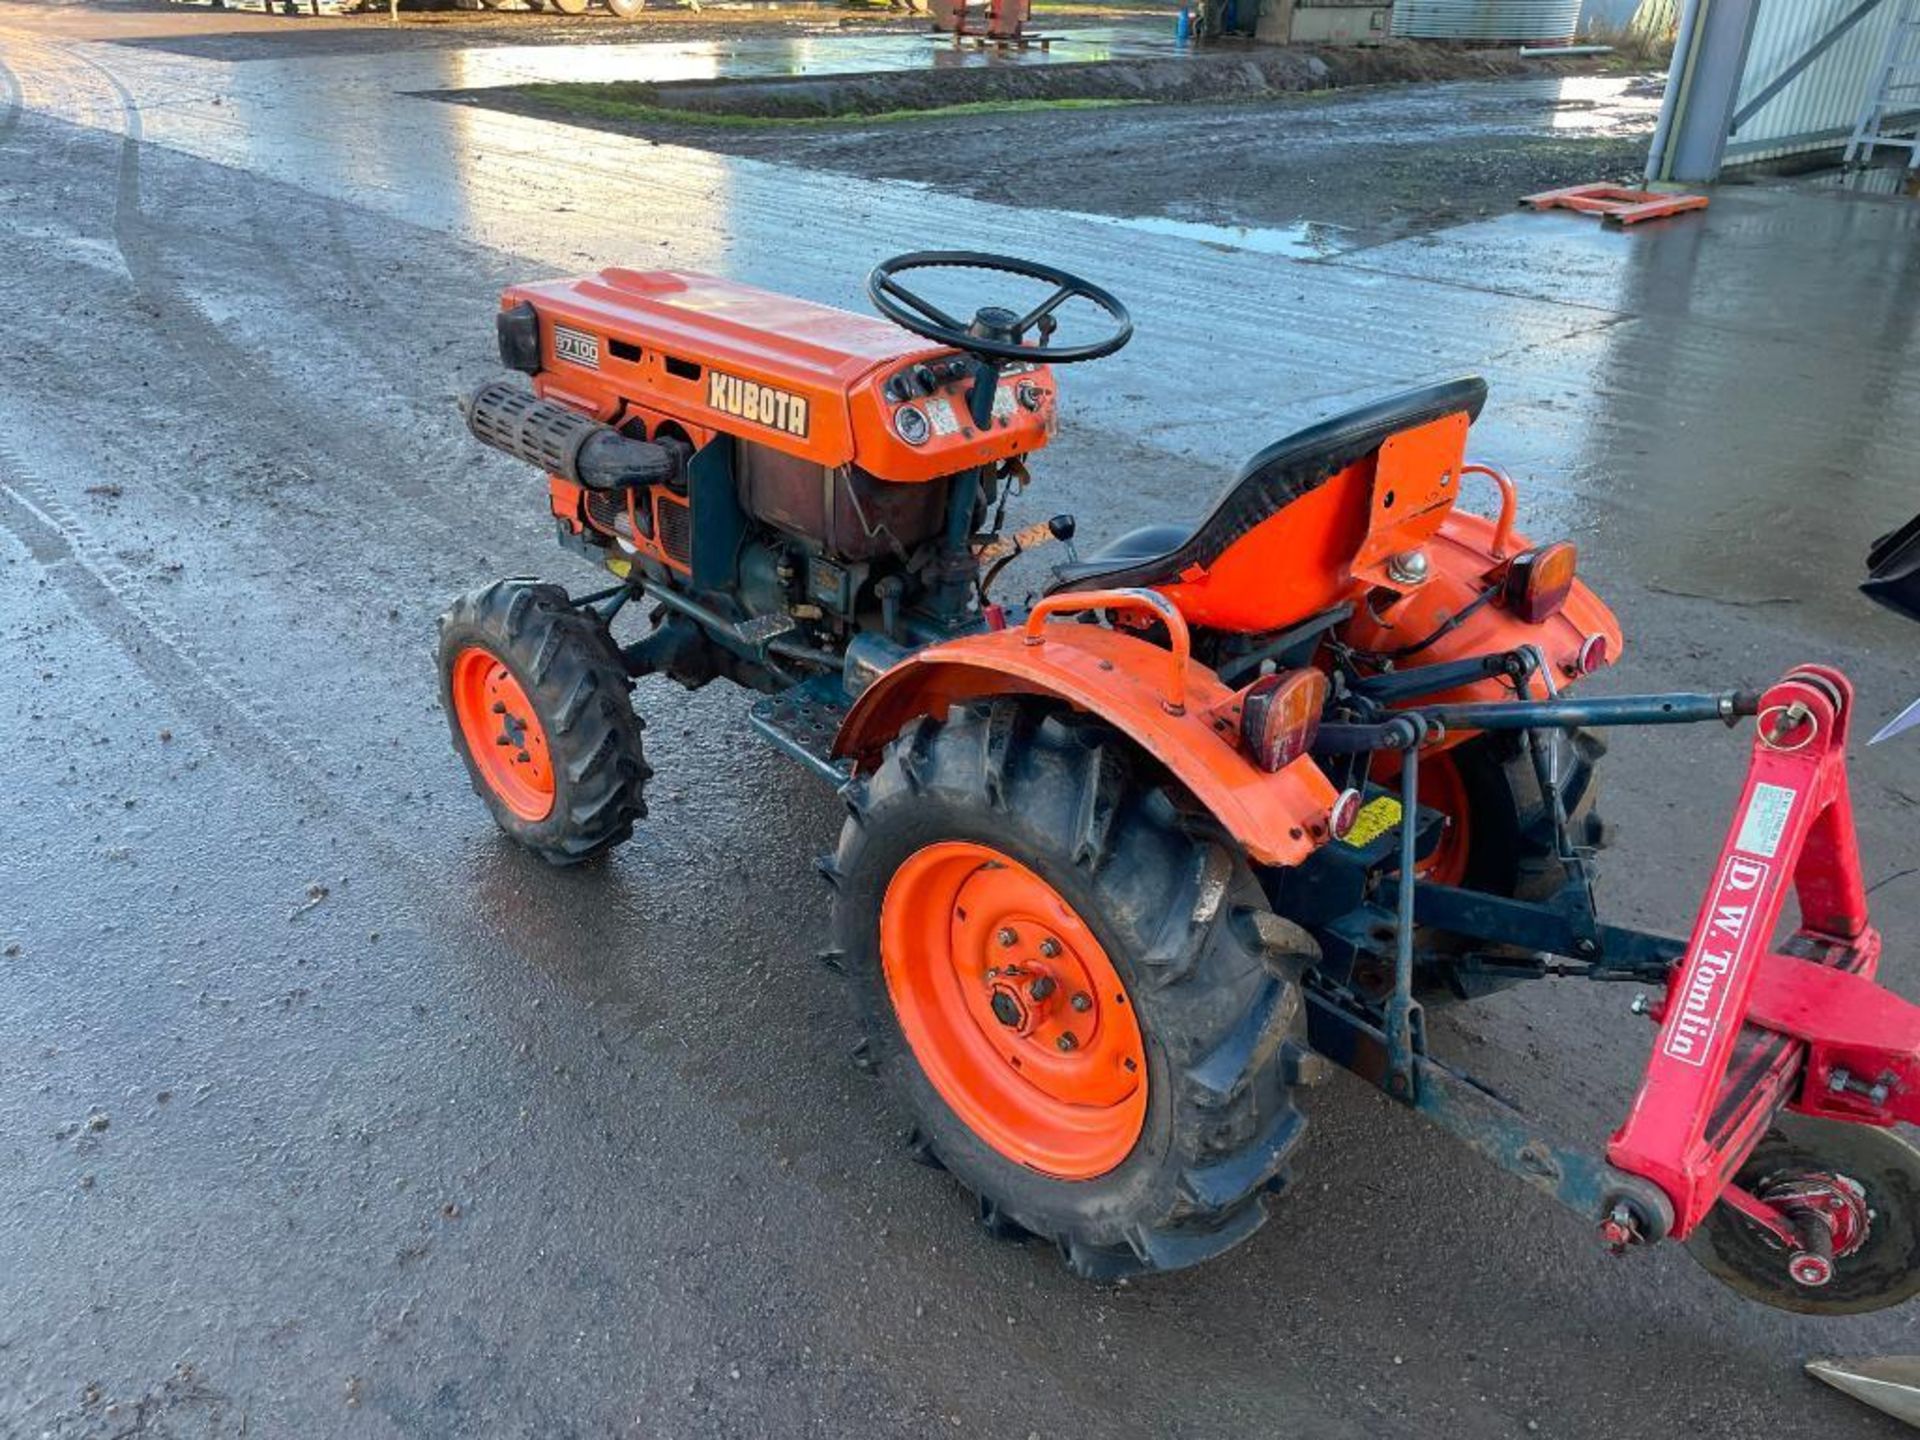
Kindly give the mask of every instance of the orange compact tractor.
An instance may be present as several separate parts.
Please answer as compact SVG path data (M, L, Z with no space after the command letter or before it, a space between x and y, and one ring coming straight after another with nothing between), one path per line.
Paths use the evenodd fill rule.
M1920 1011L1873 983L1880 938L1868 922L1843 769L1853 692L1838 671L1804 666L1765 690L1573 699L1569 688L1622 651L1616 619L1577 576L1574 547L1521 536L1513 484L1466 449L1487 388L1473 377L1432 384L1323 421L1257 451L1193 523L1144 527L1076 557L1070 516L1007 534L1002 519L1056 425L1060 365L1112 355L1132 334L1125 308L1102 289L1040 263L938 251L884 262L867 285L880 321L693 274L620 270L508 291L497 320L503 361L532 380L487 383L467 403L476 437L543 470L559 536L612 582L577 598L556 585L502 580L457 601L441 622L442 700L474 785L509 835L557 865L593 858L631 835L650 773L629 694L639 675L748 688L757 729L843 795L849 815L824 871L834 890L829 963L847 973L867 1032L859 1057L895 1082L919 1158L948 1167L997 1233L1043 1236L1092 1277L1185 1266L1224 1252L1258 1227L1303 1125L1292 1096L1319 1056L1349 1068L1590 1219L1615 1251L1673 1236L1742 1292L1796 1310L1842 1312L1887 1306L1920 1289L1920 1164L1888 1127L1920 1115ZM1568 1146L1428 1051L1422 1006L1543 975L1634 982L1658 1028L1640 1097L1602 1152ZM1750 776L1688 939L1605 924L1593 907L1598 727L1755 719ZM961 319L925 295L927 271L1043 287L1023 311L987 304ZM1045 592L1014 604L993 594L1010 560L1041 543L1060 545ZM638 597L647 623L616 639L613 618Z

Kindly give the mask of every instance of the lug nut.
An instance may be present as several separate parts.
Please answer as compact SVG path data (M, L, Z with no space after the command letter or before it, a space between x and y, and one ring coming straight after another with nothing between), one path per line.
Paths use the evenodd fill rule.
M499 714L506 714L506 707L503 702L495 701L491 708L492 713Z
M1070 1052L1076 1049L1078 1044L1077 1038L1071 1031L1061 1033L1057 1040L1057 1048L1063 1052Z
M1029 987L1029 994L1035 1001L1044 1001L1053 993L1057 987L1056 983L1051 977L1045 976L1035 978Z
M1058 941L1050 936L1040 942L1039 953L1046 958L1055 958L1061 953L1061 947Z
M1071 998L1069 1003L1074 1011L1084 1013L1090 1009L1092 1003L1090 997L1085 992L1076 992Z
M1003 947L1012 947L1017 943L1018 935L1012 927L1002 927L997 933L997 942Z

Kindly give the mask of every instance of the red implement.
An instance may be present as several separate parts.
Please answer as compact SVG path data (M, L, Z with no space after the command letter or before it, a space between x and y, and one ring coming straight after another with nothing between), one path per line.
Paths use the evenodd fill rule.
M1879 1125L1920 1118L1920 1009L1873 983L1881 940L1869 922L1844 765L1852 689L1839 671L1809 665L1788 675L1763 696L1748 779L1686 952L1656 1016L1662 1025L1640 1092L1607 1151L1612 1165L1655 1182L1673 1200L1675 1236L1684 1238L1711 1210L1783 1106L1815 1116ZM1778 950L1772 942L1790 888L1799 903L1800 925Z

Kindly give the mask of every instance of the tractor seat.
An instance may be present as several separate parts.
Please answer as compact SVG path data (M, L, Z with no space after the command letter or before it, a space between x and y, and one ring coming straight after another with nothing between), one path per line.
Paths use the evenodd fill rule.
M1207 514L1196 525L1160 524L1133 529L1082 558L1056 567L1049 593L1167 584L1193 568L1208 569L1232 544L1291 503L1375 451L1390 436L1463 411L1477 419L1487 397L1487 385L1480 377L1466 376L1402 393L1311 425L1265 448L1250 459Z

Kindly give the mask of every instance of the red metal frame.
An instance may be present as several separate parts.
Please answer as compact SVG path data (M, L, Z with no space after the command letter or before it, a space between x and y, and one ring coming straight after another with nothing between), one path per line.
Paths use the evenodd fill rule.
M937 27L950 33L957 39L981 39L1003 43L1023 40L1023 28L1030 15L1031 0L986 0L977 6L970 0L932 0L929 9Z
M1597 183L1562 188L1523 197L1520 203L1538 210L1561 208L1600 215L1605 223L1627 225L1708 207L1708 197L1694 194L1661 194L1613 184Z
M1869 922L1844 765L1853 690L1838 670L1806 665L1764 694L1746 783L1685 954L1655 1015L1661 1027L1638 1097L1607 1150L1610 1164L1658 1184L1674 1203L1673 1235L1684 1237L1707 1215L1783 1105L1813 1115L1879 1125L1920 1120L1920 1008L1873 983L1882 941ZM1800 925L1781 947L1771 944L1790 888L1799 902Z

